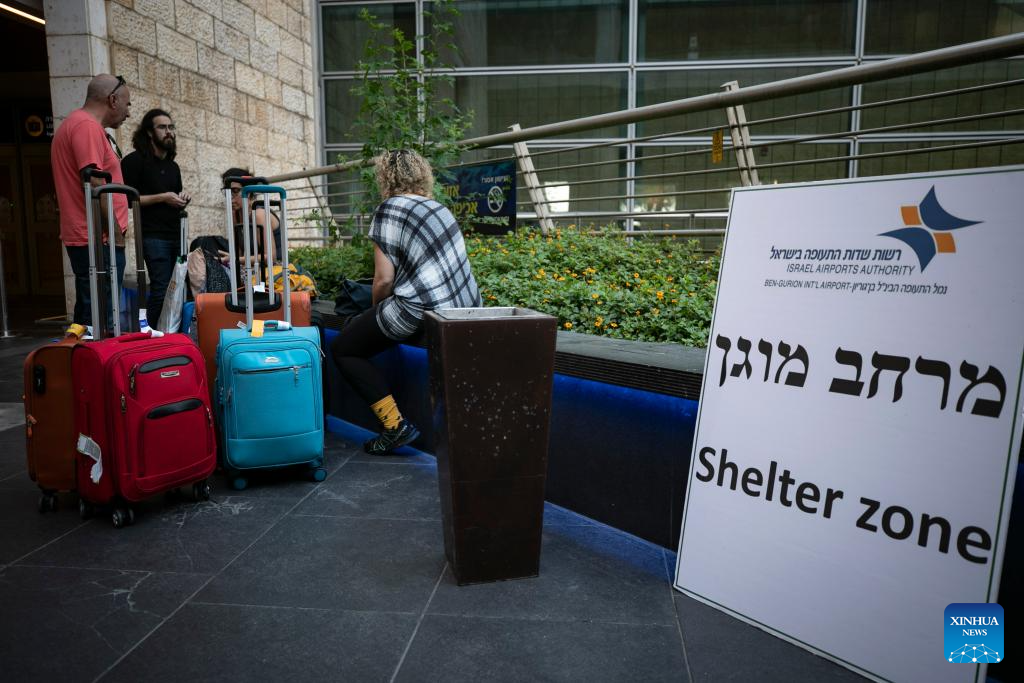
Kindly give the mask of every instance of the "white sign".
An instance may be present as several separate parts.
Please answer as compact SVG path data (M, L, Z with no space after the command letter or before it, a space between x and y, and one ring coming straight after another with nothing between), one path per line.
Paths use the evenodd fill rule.
M875 679L899 681L984 681L984 664L949 664L943 653L944 608L951 603L996 602L1021 432L1021 378L1024 341L1024 166L953 173L748 188L734 191L701 397L677 563L676 587L684 593Z

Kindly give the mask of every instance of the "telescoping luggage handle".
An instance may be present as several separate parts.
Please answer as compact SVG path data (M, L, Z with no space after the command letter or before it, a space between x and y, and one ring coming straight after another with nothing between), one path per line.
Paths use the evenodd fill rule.
M85 203L88 239L90 296L94 339L101 340L105 321L105 315L99 294L99 277L102 272L108 276L114 336L120 336L120 292L117 280L116 237L113 230L117 228L113 201L107 201L107 225L111 227L108 237L109 267L104 271L100 267L103 262L101 221L97 221L96 206L102 206L100 201L103 194L125 194L132 216L135 232L136 269L139 302L145 301L147 295L145 265L140 231L141 223L139 194L136 189L126 185L110 183L111 174L92 167L81 170ZM94 187L91 182L92 178L104 180L105 184Z
M259 194L264 195L264 209L267 217L264 222L264 239L265 251L269 252L273 239L273 227L270 218L270 205L266 195L275 194L279 196L281 212L279 229L281 237L281 260L283 287L282 302L285 322L291 323L290 297L290 286L288 254L286 191L283 187L264 184L251 184L243 187L241 192L243 220L243 239L248 282L255 282L255 273L250 253L249 197ZM254 316L253 287L246 287L246 301L247 329L252 329ZM268 266L268 301L271 307L275 302L275 291L272 258ZM255 256L255 244L251 253Z
M231 185L237 183L243 186L254 185L266 185L266 179L262 177L250 176L231 176L224 179L223 184L225 203L226 229L231 267L229 268L230 294L232 306L238 307L238 286L237 275L238 271L237 246L235 245Z

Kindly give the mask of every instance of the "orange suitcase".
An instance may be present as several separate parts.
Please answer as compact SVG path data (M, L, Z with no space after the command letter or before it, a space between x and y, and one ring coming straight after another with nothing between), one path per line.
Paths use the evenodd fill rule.
M238 305L232 304L230 293L199 294L195 302L195 316L197 323L198 342L206 365L207 377L212 399L217 399L213 395L216 385L216 354L220 330L236 328L238 322L246 323L246 310L244 297L239 296ZM292 325L298 327L309 327L311 323L311 304L308 292L291 292L290 299ZM276 294L274 307L269 306L266 294L256 294L254 303L255 319L268 320L284 320L284 315L281 295Z
M56 492L76 490L76 435L74 421L74 392L72 383L71 362L72 352L79 341L74 336L34 349L26 358L24 364L24 402L26 425L26 446L28 473L42 491L39 503L39 512L56 509Z

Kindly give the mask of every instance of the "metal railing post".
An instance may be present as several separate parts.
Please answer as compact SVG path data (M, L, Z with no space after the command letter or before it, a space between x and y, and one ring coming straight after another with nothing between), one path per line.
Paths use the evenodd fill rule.
M742 104L727 106L725 110L727 115L733 147L743 186L751 186L760 185L754 157L751 147L751 141L744 109ZM739 82L734 80L723 84L721 88L727 92L739 90Z
M533 165L528 148L525 142L516 142L513 146L525 182L541 228L542 234L546 235L555 227L549 215L547 201ZM514 131L520 130L519 123L509 126Z

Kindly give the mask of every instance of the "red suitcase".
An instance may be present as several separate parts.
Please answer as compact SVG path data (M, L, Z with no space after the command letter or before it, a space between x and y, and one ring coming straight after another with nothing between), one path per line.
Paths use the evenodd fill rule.
M192 484L197 498L207 498L209 490L205 481L216 466L215 436L202 355L187 335L173 334L154 339L146 333L137 333L78 346L72 356L72 373L76 391L75 426L78 433L78 485L80 498L91 504L114 504L112 521L117 528L135 518L129 505L168 490Z
M89 516L92 505L113 505L112 520L116 529L135 519L130 504L169 490L192 484L196 498L209 498L207 479L216 466L216 441L202 355L187 335L175 334L153 337L149 332L119 335L117 297L112 297L115 337L77 345L72 353L71 370L75 396L74 423L77 436L77 474L82 516ZM124 185L104 185L92 190L91 197L97 201L102 194L125 193L134 214L136 258L139 302L146 300L146 283L138 207L138 192ZM101 245L90 203L87 212L93 264L102 264ZM104 320L98 283L99 269L90 267L94 322ZM94 334L101 337L103 324L93 324Z

